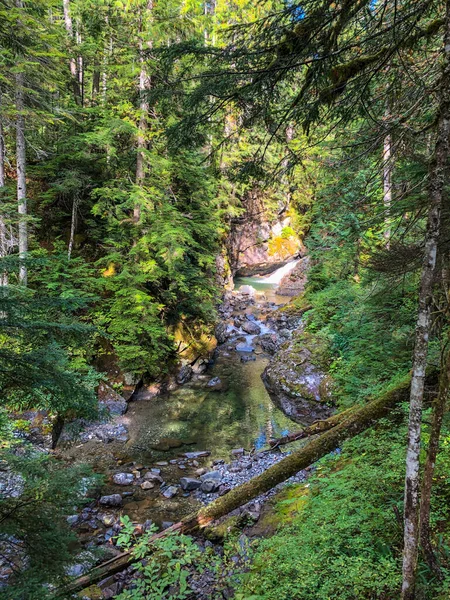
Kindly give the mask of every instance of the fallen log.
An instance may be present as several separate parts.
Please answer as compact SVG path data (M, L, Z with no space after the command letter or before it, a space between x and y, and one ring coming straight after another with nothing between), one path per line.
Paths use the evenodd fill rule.
M411 378L409 374L393 389L388 391L379 398L371 401L364 406L341 413L342 420L327 431L300 449L295 451L257 476L245 483L231 490L197 512L186 517L176 524L152 537L149 543L174 531L188 533L204 528L213 522L275 487L336 449L347 439L357 435L371 426L382 417L388 416L391 409L404 399L409 389ZM75 580L61 590L64 597L81 590L106 577L124 569L134 560L130 552L125 552L91 570L89 573Z
M334 415L325 420L316 421L303 429L289 434L283 437L270 439L269 443L270 447L266 452L271 451L282 445L290 443L325 432L335 427L348 417L351 412L354 412L357 407L354 406L350 408Z

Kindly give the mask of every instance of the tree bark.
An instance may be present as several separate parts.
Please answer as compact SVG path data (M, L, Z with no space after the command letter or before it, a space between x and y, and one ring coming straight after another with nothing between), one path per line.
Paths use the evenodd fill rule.
M385 224L384 237L386 242L386 246L389 247L389 241L391 232L389 223L392 201L392 134L388 132L384 138L383 149L383 200L385 212ZM389 116L389 111L387 108L385 115L387 120Z
M148 0L144 13L141 17L139 31L139 52L140 70L138 87L139 95L139 118L137 140L136 182L136 186L143 187L145 181L146 169L146 163L145 152L147 148L147 137L149 110L150 110L147 94L151 87L151 78L147 72L146 59L144 53L144 42L142 38L148 15L153 8L153 0ZM140 203L136 203L134 207L133 216L133 220L136 224L140 221L141 213L141 208ZM149 40L146 45L150 49L153 43Z
M0 93L0 188L5 187L5 150L4 141L3 118L1 111L2 99L1 90ZM0 258L4 258L8 253L9 248L7 227L5 223L4 215L0 213ZM6 270L2 270L0 273L0 286L8 286L8 274Z
M19 283L25 286L27 285L27 267L25 262L28 249L27 205L26 192L26 152L25 131L24 108L24 74L20 72L16 74L15 89L16 110L17 114L16 121L16 148L17 170L17 194L19 221L18 225L19 243L19 256L20 260L19 271ZM22 6L21 0L15 0L18 7Z
M150 541L162 537L171 531L191 532L201 529L271 489L307 467L337 448L345 440L355 436L371 426L382 417L388 416L394 406L404 400L407 395L411 379L409 374L397 387L362 407L346 412L347 416L341 423L269 468L260 475L233 489L227 494L217 499L207 506L202 508L198 512L188 516L178 523L153 537ZM127 567L134 559L126 552L95 568L88 574L77 579L64 588L63 592L67 594L77 592L102 579Z
M415 577L418 553L419 491L420 484L419 469L420 442L424 384L430 329L433 280L435 270L438 240L440 231L441 211L446 180L449 151L450 121L450 0L447 0L444 39L444 63L439 92L439 110L437 126L437 136L434 156L430 165L429 204L427 229L419 295L419 308L416 328L410 400L408 443L406 466L404 505L404 538L402 600L410 600L414 599Z
M71 57L69 60L69 64L71 76L75 102L79 105L81 104L81 92L78 77L77 62L75 58ZM73 26L70 9L70 0L63 0L63 5L65 28L69 38L70 42L73 42L74 37L73 34Z
M420 503L420 543L425 559L430 567L438 577L442 577L441 571L435 554L431 540L430 517L431 499L433 479L435 468L435 463L439 447L440 434L450 389L450 352L447 348L445 359L441 369L439 381L439 392L433 406L433 413L430 434L430 438L428 447L421 488Z
M72 207L71 226L70 235L68 247L68 260L70 260L74 242L74 238L76 229L77 215L78 205L79 203L78 198L74 197Z

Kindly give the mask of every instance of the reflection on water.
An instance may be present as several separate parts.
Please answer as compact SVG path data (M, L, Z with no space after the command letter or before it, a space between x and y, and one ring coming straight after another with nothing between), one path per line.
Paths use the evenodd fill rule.
M268 362L268 357L257 355L255 361L241 362L241 355L234 350L236 340L231 340L218 349L215 365L209 369L202 382L188 384L168 395L150 400L142 400L132 404L128 412L130 439L128 443L128 454L138 460L169 458L183 452L193 450L211 450L213 458L229 458L230 450L239 447L260 449L267 444L269 438L285 435L294 428L295 424L273 405L261 378L261 374ZM284 303L285 299L275 295L275 285L262 282L255 278L243 278L235 282L237 290L242 285L250 285L256 289L264 292L264 301ZM209 391L205 384L211 377L219 377L225 387L220 391ZM158 444L168 438L177 441L171 449L157 449ZM249 310L259 319L259 302ZM254 336L245 336L247 343L251 343ZM263 332L267 330L262 321L258 320ZM180 442L187 442L182 447Z
M255 361L242 363L233 351L229 356L220 356L206 378L219 376L226 389L222 391L207 391L202 387L189 384L167 396L145 401L139 401L131 405L128 414L130 429L129 453L140 460L146 459L149 455L154 458L163 458L177 455L180 451L201 450L211 450L213 458L229 458L230 450L237 447L250 448L254 446L259 449L266 445L269 438L284 435L295 426L283 413L274 406L261 379L261 374L267 363L267 358L257 357ZM164 452L154 448L163 438L172 438L187 442L186 446L171 449Z

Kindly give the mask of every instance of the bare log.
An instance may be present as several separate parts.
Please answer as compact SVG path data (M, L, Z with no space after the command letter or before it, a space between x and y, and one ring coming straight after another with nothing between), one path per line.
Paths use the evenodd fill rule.
M188 533L203 529L213 522L275 487L336 449L347 439L355 436L371 426L381 418L389 415L392 408L407 397L411 379L409 374L393 389L362 407L349 410L341 414L342 421L318 437L269 468L260 475L237 487L197 512L186 517L176 524L151 538L149 543L174 531ZM132 555L126 552L91 570L88 574L77 579L64 588L64 595L77 592L108 576L124 569L133 561Z

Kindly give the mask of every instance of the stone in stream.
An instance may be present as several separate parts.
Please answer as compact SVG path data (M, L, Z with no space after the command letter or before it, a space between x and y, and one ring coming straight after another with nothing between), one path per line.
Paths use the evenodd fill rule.
M200 476L201 481L207 481L212 480L210 481L220 482L222 478L222 477L219 471L210 471Z
M113 482L117 485L127 486L132 484L134 480L134 475L131 473L118 473L113 475Z
M215 331L215 336L217 340L218 344L222 344L226 342L230 336L226 323L220 323L216 326Z
M245 320L247 321L244 321L241 327L243 331L251 335L259 335L261 332L261 328L254 322L249 320Z
M155 465L162 466L168 466L169 463L166 461L159 461L155 463L157 464Z
M238 289L239 293L245 295L254 296L256 292L255 288L249 285L243 285Z
M183 490L186 491L192 491L197 489L201 486L202 482L199 480L194 478L186 477L182 477L180 480L180 484Z
M174 486L170 486L166 488L161 492L164 497L168 499L170 499L174 497L178 494L178 488Z
M241 352L249 352L249 353L254 351L254 347L253 347L249 345L245 342L241 342L235 345L237 346L235 347L236 351Z
M243 355L242 357L241 355L240 361L243 362L243 363L256 361L256 356L252 355Z
M231 454L234 456L243 455L245 452L244 448L236 448L231 451Z
M223 384L220 378L218 377L214 377L208 381L207 386L210 389L214 391L221 391L223 388Z
M213 493L217 492L220 488L220 483L217 481L211 480L206 480L202 482L200 490L205 493Z
M146 490L153 489L155 486L155 484L150 481L145 481L140 485L141 489Z
M79 518L79 516L77 515L71 515L66 518L66 520L69 525L69 526L73 526L78 522Z
M122 498L120 494L114 494L110 495L102 496L99 501L100 504L106 506L110 506L114 507L121 506L122 504Z
M183 365L178 371L177 375L176 376L176 381L179 385L183 385L187 383L191 380L193 375L193 371L192 367L188 364L187 365Z
M194 459L206 457L210 455L212 453L209 451L198 451L194 452L187 452L183 454L184 457L190 459Z
M154 471L149 471L143 476L144 480L152 482L157 482L161 483L163 482L163 478L158 474L153 472Z

